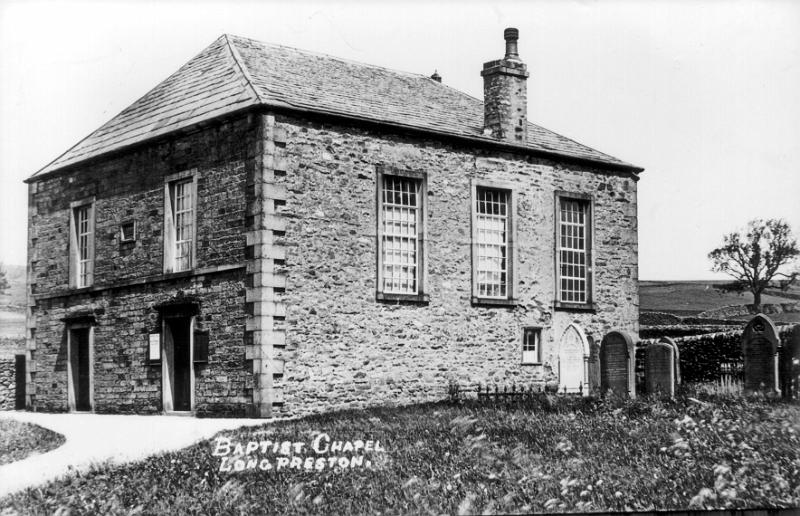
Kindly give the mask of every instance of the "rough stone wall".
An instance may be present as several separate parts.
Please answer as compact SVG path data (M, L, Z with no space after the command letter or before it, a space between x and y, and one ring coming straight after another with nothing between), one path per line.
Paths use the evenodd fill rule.
M485 63L482 73L484 80L484 97L485 101L484 118L484 127L490 130L493 137L519 143L527 143L527 86L526 82L528 74L526 64L516 60L504 59Z
M24 354L25 346L25 339L22 337L0 337L0 410L13 410L15 405L16 381L15 376L16 372L15 355L20 354Z
M378 403L407 403L440 398L451 380L470 387L477 383L557 383L558 340L571 322L596 341L613 328L637 332L638 297L635 181L627 175L513 154L478 150L435 140L320 123L282 115L263 114L246 117L96 163L31 186L29 253L29 406L38 410L67 410L65 317L89 313L94 317L94 404L98 412L156 412L161 410L161 368L146 365L147 334L161 330L157 305L179 299L193 299L200 304L199 329L210 333L209 362L196 368L196 410L201 415L239 415L298 414ZM376 168L379 164L427 173L426 240L428 305L376 302ZM470 179L513 184L517 193L516 306L495 308L471 306ZM554 193L557 189L594 196L595 312L554 311ZM197 266L203 274L162 275L164 175L193 168L198 171ZM96 196L96 287L68 292L69 201ZM542 326L543 364L521 365L522 329L526 326ZM118 244L119 223L135 218L138 234L135 244Z
M100 285L110 282L161 274L163 269L164 175L198 167L197 248L197 261L199 268L244 262L244 237L242 231L244 203L243 178L248 139L253 129L247 117L236 121L220 125L81 168L71 173L53 177L31 185L33 192L31 222L36 234L29 237L36 257L33 266L33 294L43 294L65 289L68 285L69 263L68 252L70 202L95 195L95 284ZM135 243L121 243L119 239L120 223L135 219L137 233Z
M243 415L252 400L252 377L245 367L244 335L245 307L245 170L252 161L252 142L258 120L244 116L103 160L30 185L29 234L29 278L32 297L29 306L28 360L31 379L28 395L29 406L38 410L67 410L66 325L62 318L76 314L94 315L94 409L99 412L153 412L161 410L161 368L145 364L148 334L162 330L156 305L182 298L195 300L201 308L196 321L198 329L209 332L209 364L195 366L197 414ZM198 173L196 219L196 271L163 275L164 176L193 168ZM68 290L69 202L91 196L95 196L95 276L92 288ZM119 242L119 223L136 220L136 242Z
M15 359L13 358L0 358L0 410L10 410L14 409L15 401Z
M469 387L477 383L556 382L557 341L573 321L598 343L611 328L638 332L638 292L636 182L625 175L506 153L482 151L401 135L388 135L283 116L276 118L276 126L286 129L287 199L282 214L286 219L286 347L274 357L285 362L283 382L284 413L298 414L338 407L356 407L371 403L406 403L441 398L450 379ZM427 262L428 306L376 302L376 167L379 163L428 173ZM518 190L516 287L519 303L515 308L471 307L470 182L472 178L511 183ZM554 206L556 189L593 195L595 204L594 268L596 312L554 311ZM522 327L542 326L543 365L521 365Z

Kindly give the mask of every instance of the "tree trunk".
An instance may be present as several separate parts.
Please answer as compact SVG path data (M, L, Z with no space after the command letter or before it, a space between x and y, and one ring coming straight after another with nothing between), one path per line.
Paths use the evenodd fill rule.
M761 311L761 297L762 291L760 290L756 290L758 291L753 291L754 302L754 306L756 313L760 313Z

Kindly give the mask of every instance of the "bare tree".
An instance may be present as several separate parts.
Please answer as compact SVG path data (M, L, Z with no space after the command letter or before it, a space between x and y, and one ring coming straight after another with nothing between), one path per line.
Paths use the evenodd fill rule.
M772 280L781 277L787 280L784 284L788 286L797 279L799 271L787 272L788 268L800 253L797 242L788 223L780 219L772 219L766 220L756 219L749 222L746 233L734 232L723 236L723 246L711 251L708 256L712 263L712 271L726 273L734 278L736 287L750 291L753 295L756 310L761 311L761 294Z

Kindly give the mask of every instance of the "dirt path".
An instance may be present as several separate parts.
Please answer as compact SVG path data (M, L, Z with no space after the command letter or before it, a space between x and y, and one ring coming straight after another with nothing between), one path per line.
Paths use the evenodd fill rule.
M203 439L209 438L221 430L265 424L265 420L243 419L198 419L192 417L78 414L54 414L23 412L0 412L0 418L36 424L64 435L66 441L64 445L45 454L31 456L23 460L0 466L0 497L25 488L39 485L67 474L87 471L93 463L111 462L120 463L135 461L156 453L181 449Z

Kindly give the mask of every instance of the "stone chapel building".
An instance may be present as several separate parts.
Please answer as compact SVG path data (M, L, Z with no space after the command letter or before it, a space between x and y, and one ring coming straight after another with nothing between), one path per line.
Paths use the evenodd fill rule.
M529 74L517 51L517 29L505 30L505 57L483 64L484 100L479 100L443 84L440 77L411 74L225 34L139 100L25 181L29 184L29 235L26 404L30 410L156 413L264 417L384 403L407 403L442 398L451 380L469 388L479 383L552 385L571 392L590 392L588 357L593 343L613 328L638 332L637 183L641 169L528 122L525 85Z

